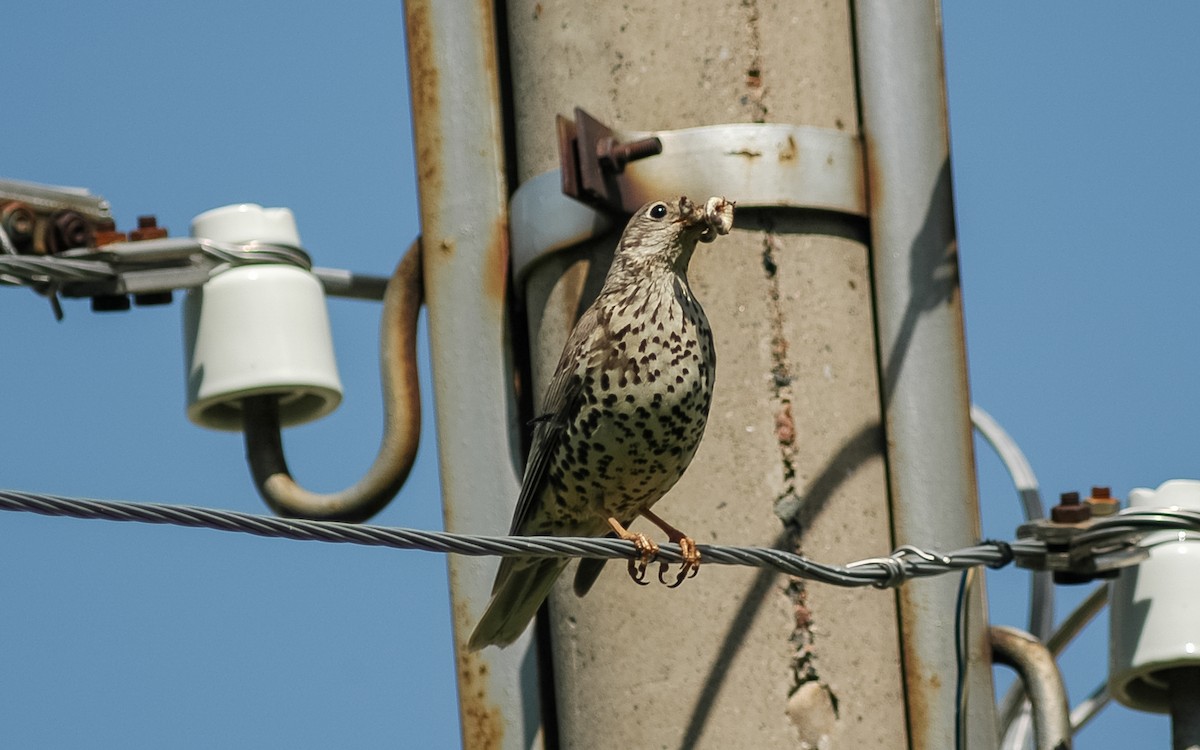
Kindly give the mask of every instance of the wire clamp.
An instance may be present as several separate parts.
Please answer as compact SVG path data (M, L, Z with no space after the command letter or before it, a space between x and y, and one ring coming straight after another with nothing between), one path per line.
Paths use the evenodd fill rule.
M1020 525L1017 530L1018 541L1035 541L1035 545L1018 545L1013 548L1016 565L1027 569L1051 571L1056 584L1076 584L1089 582L1098 578L1107 579L1115 578L1121 569L1138 564L1147 558L1150 552L1139 544L1145 533L1132 526L1104 533L1116 517L1070 522L1060 522L1048 519L1041 519Z

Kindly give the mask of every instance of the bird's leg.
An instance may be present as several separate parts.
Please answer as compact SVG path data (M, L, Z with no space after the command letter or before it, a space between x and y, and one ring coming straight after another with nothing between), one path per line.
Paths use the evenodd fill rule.
M701 561L701 556L696 544L692 539L647 509L642 509L641 514L665 532L671 542L679 544L683 561L681 570L673 584L669 584L670 589L680 585L685 579L696 575ZM659 577L660 582L666 584L664 576L669 567L667 561L660 564Z
M633 542L639 554L638 560L630 559L628 563L628 571L631 578L640 585L648 585L645 576L647 566L654 559L658 552L658 545L640 532L629 532L615 517L608 517L607 522L620 539Z

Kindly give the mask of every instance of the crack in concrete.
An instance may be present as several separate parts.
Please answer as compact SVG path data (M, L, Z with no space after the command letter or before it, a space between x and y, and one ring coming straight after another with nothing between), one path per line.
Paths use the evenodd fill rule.
M764 229L762 264L768 284L768 305L770 312L771 378L772 394L777 405L775 416L775 434L779 450L783 485L775 501L775 511L784 526L783 543L794 552L801 553L802 528L797 519L802 502L796 484L796 427L792 412L793 392L792 387L793 377L788 361L788 341L784 329L784 311L778 276L777 252L780 248L774 227L768 224ZM806 684L817 681L828 694L836 713L837 699L827 685L822 683L816 667L813 631L813 615L807 604L807 589L804 580L790 576L784 591L793 605L794 622L789 641L793 650L790 661L792 681L788 694L790 698Z
M765 123L768 109L764 101L766 90L763 78L761 51L760 15L757 0L742 0L742 7L748 10L747 23L750 37L749 50L751 57L746 73L746 92L740 98L740 103L749 109L752 122Z

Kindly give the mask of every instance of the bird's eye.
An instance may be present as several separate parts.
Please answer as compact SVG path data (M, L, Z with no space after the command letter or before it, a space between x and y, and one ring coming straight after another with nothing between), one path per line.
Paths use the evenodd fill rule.
M651 207L648 213L651 218L658 220L664 218L667 214L668 211L667 206L663 203L657 203Z

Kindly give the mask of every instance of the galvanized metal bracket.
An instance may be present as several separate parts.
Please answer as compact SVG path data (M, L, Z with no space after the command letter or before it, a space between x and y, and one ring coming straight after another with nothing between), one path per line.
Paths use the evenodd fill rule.
M559 117L562 167L527 180L513 194L510 205L510 234L514 274L518 290L531 265L548 253L565 248L608 230L616 216L631 213L650 200L686 194L698 199L717 194L734 200L740 208L793 208L816 209L862 217L868 214L863 146L859 136L838 130L786 124L739 123L663 131L624 131L608 128L578 109L575 123ZM660 143L661 154L651 154Z

